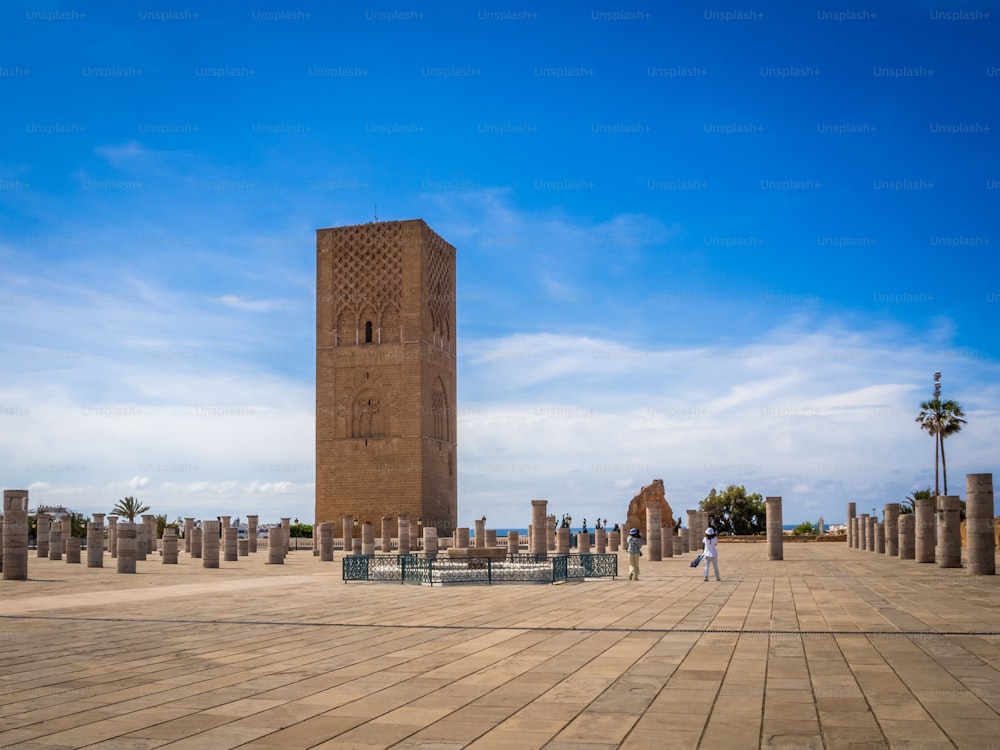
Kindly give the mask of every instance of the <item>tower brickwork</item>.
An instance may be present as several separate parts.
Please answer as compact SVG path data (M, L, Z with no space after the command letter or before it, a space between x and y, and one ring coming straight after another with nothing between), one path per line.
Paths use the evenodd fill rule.
M317 230L316 523L339 523L345 515L353 515L359 523L380 523L381 517L408 514L411 520L449 536L457 524L456 301L455 249L418 218Z

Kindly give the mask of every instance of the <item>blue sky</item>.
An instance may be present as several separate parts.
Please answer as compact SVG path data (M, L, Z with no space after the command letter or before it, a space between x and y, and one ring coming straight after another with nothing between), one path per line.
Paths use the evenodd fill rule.
M933 484L933 443L912 421L941 370L945 395L963 403L969 425L947 443L950 492L964 493L964 473L998 472L1000 354L998 261L1000 48L992 5L972 2L591 4L403 3L13 3L0 8L0 327L0 473L5 487L29 487L32 500L100 513L130 493L170 516L260 515L311 520L313 511L314 231L320 227L420 217L457 248L459 347L459 522L485 515L495 527L527 525L530 499L545 497L556 514L617 519L642 485L660 477L678 513L729 482L784 499L785 521L842 521L848 500L867 510Z

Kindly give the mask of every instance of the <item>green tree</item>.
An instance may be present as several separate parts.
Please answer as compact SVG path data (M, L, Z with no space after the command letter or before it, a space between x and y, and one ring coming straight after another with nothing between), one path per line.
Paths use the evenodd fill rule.
M816 527L811 523L807 521L800 524L792 530L793 535L808 535L817 533Z
M311 538L313 534L313 526L309 524L291 524L289 527L289 534L290 538Z
M134 522L136 517L141 515L149 510L149 506L143 504L137 499L131 496L120 499L111 512L111 515L117 515L123 517L129 522Z
M943 479L944 495L948 495L944 439L959 432L967 421L963 419L964 413L960 405L953 400L942 401L937 397L931 400L921 403L921 411L915 421L936 440L935 467L935 495L940 494L938 482L938 456L940 456L941 475Z
M69 521L70 536L78 538L86 538L87 534L87 522L83 515L78 513L70 513L67 517Z
M911 496L907 496L905 500L901 501L900 506L900 514L911 514L915 512L915 501L922 499L930 499L935 496L929 487L924 490L915 491Z
M744 486L732 484L720 493L713 488L705 499L700 502L699 506L701 510L708 512L711 523L719 534L740 535L750 535L763 533L766 529L766 504L759 492L748 495Z

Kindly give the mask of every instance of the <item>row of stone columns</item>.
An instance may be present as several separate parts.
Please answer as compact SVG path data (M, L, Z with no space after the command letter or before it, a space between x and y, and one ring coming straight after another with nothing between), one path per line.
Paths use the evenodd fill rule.
M923 563L936 563L943 568L961 567L961 497L945 495L934 498L915 499L913 514L901 514L899 503L887 503L883 511L884 523L867 514L856 514L856 503L847 503L847 543L849 547ZM995 575L994 489L991 473L966 475L966 512L967 570L970 575Z

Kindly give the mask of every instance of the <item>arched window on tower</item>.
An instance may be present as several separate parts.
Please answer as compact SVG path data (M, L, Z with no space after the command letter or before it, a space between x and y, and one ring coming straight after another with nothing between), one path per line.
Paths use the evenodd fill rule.
M365 326L364 343L369 344L373 342L373 325L371 321L366 321Z

